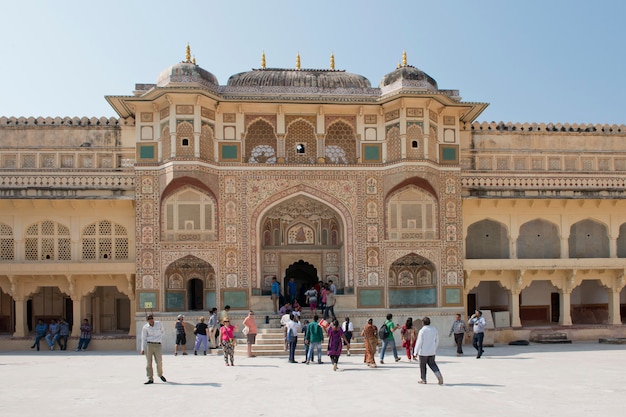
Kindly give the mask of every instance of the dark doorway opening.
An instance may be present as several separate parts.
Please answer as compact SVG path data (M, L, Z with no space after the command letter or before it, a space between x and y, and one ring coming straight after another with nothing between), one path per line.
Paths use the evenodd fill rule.
M555 292L551 293L551 322L556 323L560 322L560 295L558 292L554 293Z
M297 299L301 307L305 305L306 298L304 293L320 280L317 274L317 270L314 266L303 260L299 260L291 265L286 269L284 278L283 279L283 288L287 289L287 284L292 276L295 282L298 295Z
M476 294L471 293L467 295L467 316L469 317L474 313L477 308L477 303Z
M187 284L187 298L188 309L193 311L196 310L203 310L203 299L204 295L203 290L203 282L199 279L195 278L189 280Z

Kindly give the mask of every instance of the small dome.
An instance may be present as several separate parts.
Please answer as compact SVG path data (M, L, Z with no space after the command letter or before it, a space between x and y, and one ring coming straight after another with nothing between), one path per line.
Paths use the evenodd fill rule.
M382 80L379 87L382 89L398 82L400 82L400 86L415 87L419 87L434 91L438 91L437 82L429 75L417 68L409 65L405 65L398 68L394 71L385 75Z
M371 84L368 79L360 75L348 73L340 70L310 69L289 69L263 68L240 73L231 76L226 84L230 87L307 87L331 89L340 88L348 89L371 88Z
M164 87L171 83L201 83L199 84L218 86L219 84L217 78L211 73L192 62L181 62L168 68L159 75L157 82L157 87Z

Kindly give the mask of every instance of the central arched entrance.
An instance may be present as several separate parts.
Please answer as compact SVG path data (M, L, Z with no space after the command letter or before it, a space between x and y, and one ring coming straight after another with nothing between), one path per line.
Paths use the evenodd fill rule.
M346 269L345 260L345 224L336 208L309 195L297 194L278 203L267 210L260 222L260 270L262 278L262 292L269 295L272 278L276 277L281 286L283 295L287 293L286 284L293 275L296 282L299 301L301 305L305 298L302 294L314 283L320 280L324 282L332 280L341 294L344 290Z
M303 260L300 260L288 266L285 272L283 287L287 289L287 282L293 277L296 284L297 294L298 294L297 299L300 305L305 305L306 298L304 294L309 288L319 281L318 272L314 265L309 264Z

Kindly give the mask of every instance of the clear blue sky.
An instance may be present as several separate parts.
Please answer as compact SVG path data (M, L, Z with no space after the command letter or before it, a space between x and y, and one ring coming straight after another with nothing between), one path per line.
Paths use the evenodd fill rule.
M231 75L260 67L261 52L265 51L268 67L295 68L295 57L299 51L303 68L328 68L331 51L335 54L336 68L366 76L375 88L385 74L394 70L406 49L409 64L421 69L436 79L441 89L459 89L464 101L487 102L491 104L477 120L482 121L626 124L622 101L626 96L626 23L626 1L532 0L442 0L438 1L404 0L239 0L235 1L89 0L16 0L3 3L0 35L3 43L0 64L0 116L117 116L105 100L104 95L130 95L136 83L155 83L160 72L183 59L188 41L199 65L214 74L223 86Z

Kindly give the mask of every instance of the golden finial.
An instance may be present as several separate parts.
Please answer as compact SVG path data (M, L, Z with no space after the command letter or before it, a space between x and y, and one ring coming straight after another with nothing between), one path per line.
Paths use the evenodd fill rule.
M330 68L331 70L335 70L335 64L334 53L331 53L330 58Z
M298 53L296 59L296 69L300 69L301 65L300 55L298 51Z
M397 69L400 69L401 68L401 64L402 63L398 62L397 67Z
M402 66L406 67L407 65L407 55L405 50L403 51L402 60Z
M185 62L189 63L190 61L191 63L191 55L189 42L186 47Z
M266 59L264 51L263 50L261 61L261 66L264 70L266 67Z
M198 65L196 63L196 59L194 54L192 61L193 64L196 65Z

